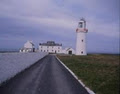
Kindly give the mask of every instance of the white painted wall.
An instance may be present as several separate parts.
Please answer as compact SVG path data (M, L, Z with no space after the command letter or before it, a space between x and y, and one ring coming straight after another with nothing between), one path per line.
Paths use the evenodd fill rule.
M28 41L24 44L24 48L34 48L34 45L33 47L32 42Z
M62 53L62 46L45 46L39 45L39 50L40 52L44 52L55 53L56 50L56 53Z
M86 50L86 33L82 32L77 32L76 46L76 55L87 55Z
M40 52L42 53L0 53L0 84L5 81L8 80L13 77L20 72L24 70L29 67L40 59L47 55L49 53L44 53Z

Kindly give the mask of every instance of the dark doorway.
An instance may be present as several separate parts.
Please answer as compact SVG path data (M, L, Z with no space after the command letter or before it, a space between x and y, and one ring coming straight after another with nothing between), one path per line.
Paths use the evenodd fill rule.
M83 51L80 53L83 54Z
M35 48L33 48L33 52L35 52Z
M72 54L72 51L69 51L68 54Z

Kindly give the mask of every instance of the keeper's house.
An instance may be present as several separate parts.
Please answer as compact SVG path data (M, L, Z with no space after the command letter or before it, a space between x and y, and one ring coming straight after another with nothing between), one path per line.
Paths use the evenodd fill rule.
M33 45L32 41L27 41L24 45L24 47L20 49L20 52L35 52L34 43Z
M55 53L62 53L62 44L55 43L54 41L47 41L47 43L40 43L39 46L39 51L42 52Z

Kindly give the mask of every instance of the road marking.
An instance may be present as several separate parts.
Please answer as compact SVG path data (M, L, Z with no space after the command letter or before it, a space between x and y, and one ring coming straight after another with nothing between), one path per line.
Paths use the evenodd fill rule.
M60 63L71 73L76 80L78 80L78 82L86 89L89 94L95 94L93 91L86 86L85 85L80 79L78 79L78 78L66 65L56 56L55 56Z

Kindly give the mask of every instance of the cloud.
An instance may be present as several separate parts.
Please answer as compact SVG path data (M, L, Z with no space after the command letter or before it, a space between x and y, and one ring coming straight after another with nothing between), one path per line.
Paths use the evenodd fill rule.
M8 36L13 38L10 39L17 39L14 37L20 37L18 38L25 37L22 39L32 38L38 40L44 40L41 38L45 37L47 41L47 39L53 39L53 37L58 38L55 36L59 36L59 37L58 41L62 39L64 43L70 44L67 39L72 40L76 40L75 39L75 31L77 27L78 22L81 17L85 17L85 18L87 22L87 27L89 31L88 35L95 33L97 38L97 36L105 36L109 38L114 38L119 37L119 4L119 0L105 0L107 1L101 0L58 0L31 0L1 0L0 3L0 19L3 19L3 22L0 22L1 26L0 27L1 32L0 33L3 41L3 36ZM72 41L71 45L75 43ZM7 21L4 20L8 19L7 20Z
M119 35L119 24L114 22L108 23L105 22L100 20L89 20L88 23L89 32L93 32L99 34L110 37L117 37L118 39Z
M39 25L42 24L50 27L61 28L65 28L69 30L69 29L74 30L77 26L77 20L79 19L79 16L77 16L78 18L74 18L77 13L75 11L73 15L72 13L73 12L69 10L72 9L72 5L74 7L82 8L86 10L84 11L78 9L77 12L81 13L80 17L81 15L85 16L88 21L90 18L90 22L88 22L89 28L91 33L93 30L94 32L102 34L108 36L115 36L115 38L118 34L118 30L117 26L119 25L115 25L114 24L114 23L99 22L97 21L104 20L106 19L97 19L96 20L95 15L88 14L87 12L94 11L96 14L100 12L100 13L104 13L108 11L108 12L112 10L113 12L113 8L109 5L109 7L105 7L106 3L105 1L103 4L103 1L99 0L98 1L94 0L90 1L86 0L66 0L67 1L63 0L60 2L53 0L40 1L38 0L27 0L23 1L15 0L10 0L12 1L5 0L0 3L0 14L18 19L20 19L26 21L26 23L32 22ZM62 3L61 5L62 6L57 6L58 4L60 5L60 3ZM81 7L77 7L80 6L81 4ZM115 1L118 2L117 0ZM106 33L109 32L111 33ZM70 15L71 13L72 15ZM92 21L91 19L92 17ZM113 24L114 26L113 28ZM54 31L53 33L55 33ZM112 26L112 29L111 27Z

